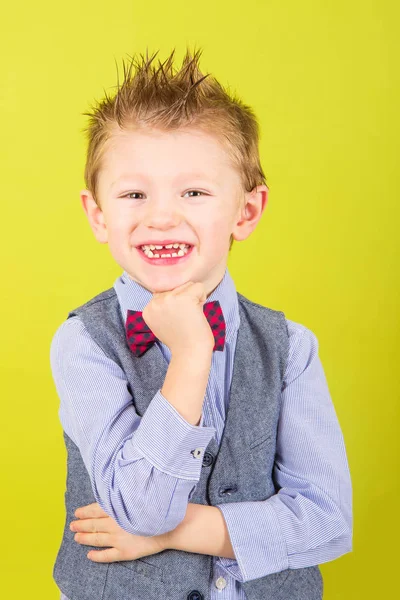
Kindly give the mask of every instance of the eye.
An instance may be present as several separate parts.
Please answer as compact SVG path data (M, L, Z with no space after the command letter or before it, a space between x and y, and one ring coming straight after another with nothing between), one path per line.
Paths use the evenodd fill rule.
M132 196L134 194L138 194L143 195L142 193L138 192L132 192L128 193L122 196L123 198Z
M194 192L204 195L205 195L205 193L199 190L190 190L184 194Z

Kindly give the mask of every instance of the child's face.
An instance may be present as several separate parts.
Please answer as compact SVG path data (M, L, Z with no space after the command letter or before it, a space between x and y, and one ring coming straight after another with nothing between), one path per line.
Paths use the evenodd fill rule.
M151 129L136 131L120 131L109 141L98 183L98 200L101 208L97 207L89 191L81 191L82 202L97 240L101 243L108 243L113 258L133 279L152 292L168 291L189 281L204 283L207 295L211 293L222 279L226 268L231 233L236 240L245 239L255 227L266 204L268 187L259 185L256 193L244 193L239 174L231 164L227 153L214 136L199 130L186 128L167 132ZM157 263L160 259L147 260L139 245L165 240L190 243L193 247L189 255L170 264ZM162 250L170 254L180 249ZM246 211L243 205L249 200Z

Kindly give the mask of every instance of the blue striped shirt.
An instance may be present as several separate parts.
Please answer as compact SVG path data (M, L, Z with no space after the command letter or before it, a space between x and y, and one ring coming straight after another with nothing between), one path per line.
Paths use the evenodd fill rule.
M219 300L226 322L226 336L224 352L214 352L199 426L189 424L158 390L142 417L136 413L123 371L93 340L78 317L74 316L63 322L56 331L51 343L50 358L53 377L60 401L59 416L63 429L79 448L90 477L96 502L124 529L136 535L158 535L173 529L184 519L188 501L201 475L202 461L193 461L190 452L194 447L206 447L214 435L220 445L228 406L237 334L240 323L238 301L234 282L227 268L224 277L206 301ZM225 519L236 558L213 557L213 578L211 584L211 600L245 600L246 596L241 583L289 568L307 567L333 560L352 550L352 488L344 441L318 352L318 342L314 333L301 324L286 319L289 335L289 356L283 384L273 476L279 488L278 493L263 501L240 502L217 505ZM153 295L125 272L114 283L124 323L129 309L142 311ZM168 364L171 357L169 347L157 340L162 355Z

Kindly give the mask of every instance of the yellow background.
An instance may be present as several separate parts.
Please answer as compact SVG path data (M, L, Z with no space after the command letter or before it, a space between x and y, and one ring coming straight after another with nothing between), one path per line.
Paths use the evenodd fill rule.
M204 48L200 66L236 91L257 113L261 127L261 158L270 189L269 203L256 231L244 242L234 244L228 265L238 290L253 300L280 311L315 332L334 404L343 430L354 488L354 552L321 566L325 588L324 600L353 600L391 597L397 589L398 555L398 459L399 215L399 12L396 0L256 1L239 2L206 0L196 4L183 0L132 2L122 0L57 3L25 1L2 7L0 34L0 160L2 291L1 395L2 399L1 476L2 541L1 545L2 597L9 599L59 599L59 594L51 574L64 523L65 453L49 359L50 339L69 311L111 285L121 269L112 259L107 246L96 243L80 204L85 152L83 112L116 83L116 63L136 52L159 50L162 59L175 47L180 61L187 45Z

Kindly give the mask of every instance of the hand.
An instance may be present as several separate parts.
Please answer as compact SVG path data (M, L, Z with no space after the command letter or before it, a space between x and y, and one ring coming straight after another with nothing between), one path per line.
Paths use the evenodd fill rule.
M142 312L142 317L155 336L168 346L172 354L183 354L193 351L194 347L213 349L215 342L213 332L203 311L203 306L207 297L204 284L200 282L189 282L165 292L154 293L152 298Z
M164 542L166 538L162 535L150 537L137 536L127 532L102 510L98 503L93 503L79 508L74 512L78 520L71 522L70 529L77 532L73 539L79 543L91 546L106 546L106 550L92 550L88 552L87 557L95 562L112 562L128 560L134 560L141 557L156 554L166 549Z

